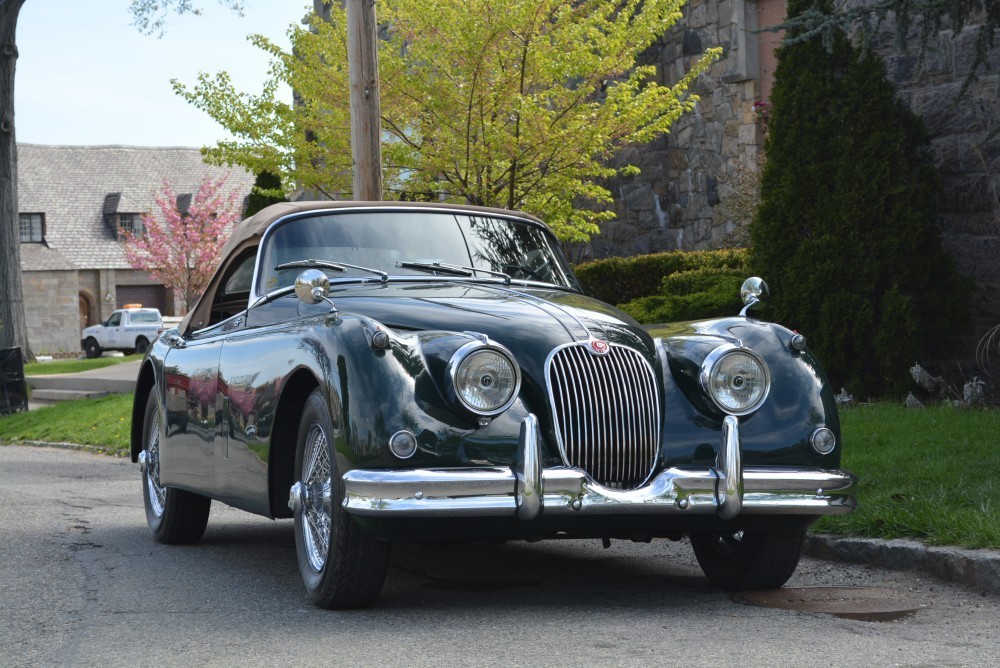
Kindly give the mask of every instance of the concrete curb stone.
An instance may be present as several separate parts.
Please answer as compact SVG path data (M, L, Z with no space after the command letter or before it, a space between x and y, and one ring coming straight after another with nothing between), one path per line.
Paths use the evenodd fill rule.
M895 570L918 570L939 579L960 584L986 592L1000 594L1000 551L929 546L915 540L899 539L890 540L833 536L826 534L807 534L804 554L815 558L859 564L869 564Z

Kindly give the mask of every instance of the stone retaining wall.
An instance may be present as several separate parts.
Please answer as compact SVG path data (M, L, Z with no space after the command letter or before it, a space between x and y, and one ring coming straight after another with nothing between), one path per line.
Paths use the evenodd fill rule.
M757 14L769 0L691 0L684 9L684 18L650 50L646 57L658 65L662 82L671 84L706 48L721 44L725 55L698 83L696 91L701 98L697 110L678 121L668 136L644 146L625 148L617 157L618 164L635 164L643 170L640 175L611 181L618 219L586 247L569 249L573 260L676 250L699 250L718 245L735 226L721 213L722 203L731 195L739 170L755 170L767 122L754 110L754 102L767 99L762 81L761 36L752 32L757 26ZM892 51L894 25L886 24L873 43L886 59L888 77L898 88L901 99L923 118L933 136L933 146L944 184L940 204L943 243L957 260L962 274L975 280L974 327L967 334L965 347L974 350L975 342L989 326L1000 323L1000 137L988 134L1000 126L1000 46L990 53L991 70L979 70L978 79L962 97L958 94L973 61L976 25L957 33L943 31L924 57Z

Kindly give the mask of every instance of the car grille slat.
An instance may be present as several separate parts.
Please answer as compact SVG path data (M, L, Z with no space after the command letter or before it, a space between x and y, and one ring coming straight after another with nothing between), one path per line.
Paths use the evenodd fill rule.
M585 469L599 484L616 489L632 489L644 484L655 467L660 437L660 411L657 388L652 368L635 350L613 345L607 355L592 354L584 344L575 344L558 349L550 358L546 374L559 449L566 465Z

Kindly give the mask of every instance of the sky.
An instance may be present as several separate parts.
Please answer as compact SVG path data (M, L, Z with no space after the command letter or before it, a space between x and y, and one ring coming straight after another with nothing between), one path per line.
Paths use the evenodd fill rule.
M16 37L19 54L15 77L15 132L18 143L63 145L206 146L228 138L227 132L207 115L174 93L170 81L173 77L192 88L199 72L215 73L224 70L230 74L237 90L259 94L267 74L268 56L247 41L248 34L261 34L288 49L287 27L299 23L313 3L309 0L245 0L245 17L240 17L213 0L195 0L204 12L199 16L169 14L164 37L144 36L130 23L129 0L27 0L20 13ZM291 100L291 90L283 91L284 100Z

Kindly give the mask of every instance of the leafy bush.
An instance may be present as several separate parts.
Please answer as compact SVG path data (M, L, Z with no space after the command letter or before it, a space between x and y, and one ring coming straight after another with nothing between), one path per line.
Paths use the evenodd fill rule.
M677 273L703 269L726 269L737 270L747 276L748 252L743 249L727 249L723 250L689 252L677 251L624 258L618 257L587 262L575 267L575 272L585 292L605 302L617 304L662 294L664 278Z

